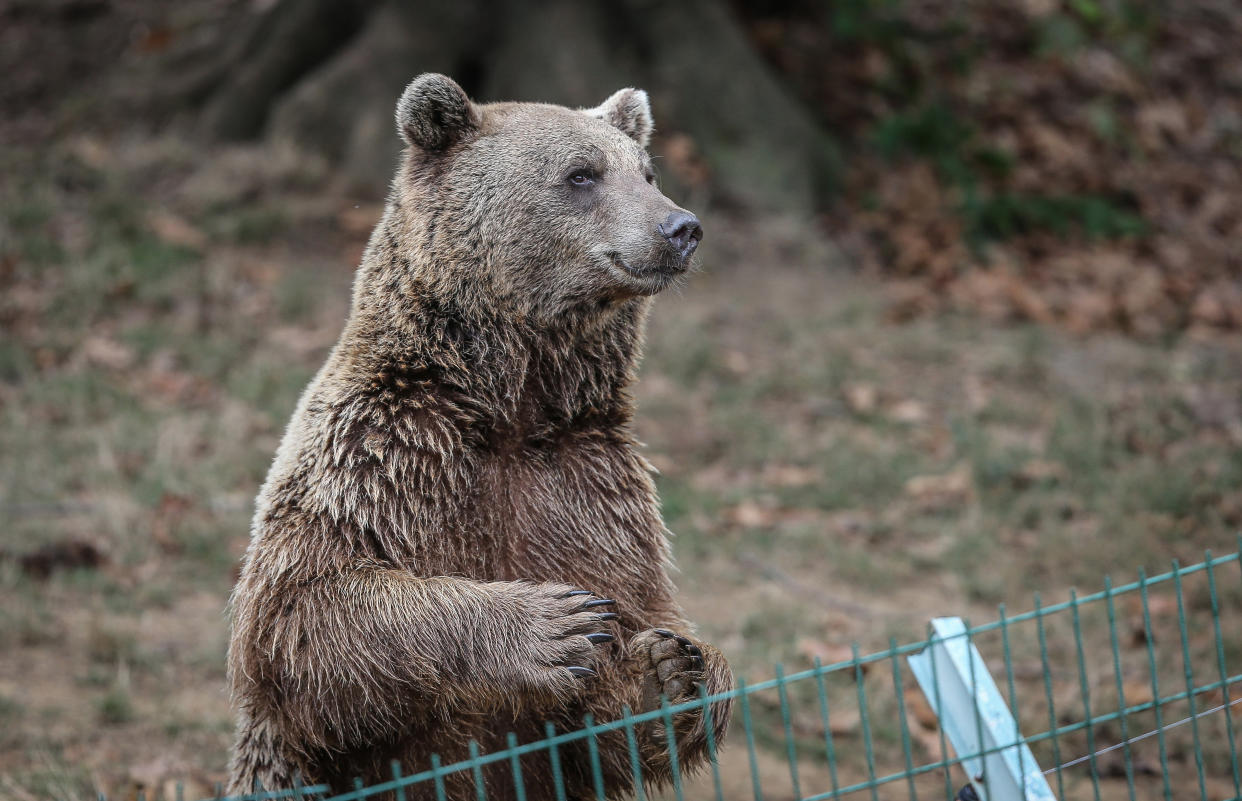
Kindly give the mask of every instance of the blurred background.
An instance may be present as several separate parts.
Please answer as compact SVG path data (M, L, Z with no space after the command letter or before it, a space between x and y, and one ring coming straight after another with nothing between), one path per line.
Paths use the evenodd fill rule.
M0 0L0 702L0 799L172 796L175 780L196 797L223 779L232 730L224 683L225 603L247 541L250 507L296 399L342 328L353 274L399 155L391 114L402 87L420 71L446 72L480 101L522 99L590 107L625 85L649 90L659 131L651 147L665 193L704 217L703 273L656 303L640 385L637 431L656 467L688 611L745 676L769 678L777 660L793 669L921 637L929 615L1029 610L1035 590L1049 603L1101 583L1236 549L1242 502L1242 7L1232 0L841 0L837 2L431 2L303 0ZM760 741L760 769L778 770L785 756ZM727 781L747 782L742 758L724 760ZM1242 605L1237 576L1221 586L1223 604ZM1192 770L1191 752L1172 742L1172 765ZM877 749L898 749L896 730L875 732ZM843 720L835 736L857 741L858 720Z

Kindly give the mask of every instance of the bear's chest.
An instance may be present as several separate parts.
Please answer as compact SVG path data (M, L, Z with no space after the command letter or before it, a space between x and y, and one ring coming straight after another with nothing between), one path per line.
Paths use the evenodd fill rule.
M662 563L664 531L653 486L646 465L628 442L583 434L551 445L484 457L477 464L476 480L466 525L478 531L481 549L479 564L491 574L480 578L558 581L601 590L616 586L615 578L636 575Z

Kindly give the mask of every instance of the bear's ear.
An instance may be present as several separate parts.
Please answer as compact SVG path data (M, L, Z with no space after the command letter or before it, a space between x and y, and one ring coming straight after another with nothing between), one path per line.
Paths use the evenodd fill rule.
M481 114L458 84L446 76L433 73L424 73L413 80L404 91L396 107L396 120L399 133L409 145L433 152L442 150L477 130L481 123Z
M584 110L587 114L601 119L609 123L646 148L653 130L653 122L647 93L641 89L625 88L616 92L600 105L594 108Z

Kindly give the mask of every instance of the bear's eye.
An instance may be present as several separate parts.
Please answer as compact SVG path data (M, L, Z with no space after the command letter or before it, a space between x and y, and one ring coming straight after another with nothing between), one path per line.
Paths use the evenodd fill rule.
M567 180L571 185L579 187L585 187L591 185L595 182L595 176L593 172L585 169L573 171L569 176Z

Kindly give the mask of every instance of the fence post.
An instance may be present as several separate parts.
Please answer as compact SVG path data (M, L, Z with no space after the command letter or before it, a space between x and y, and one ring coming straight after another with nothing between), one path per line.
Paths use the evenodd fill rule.
M928 646L922 652L906 657L910 667L954 748L981 801L1055 801L1055 797L1018 729L1017 724L978 652L968 640L968 629L960 617L933 619Z

